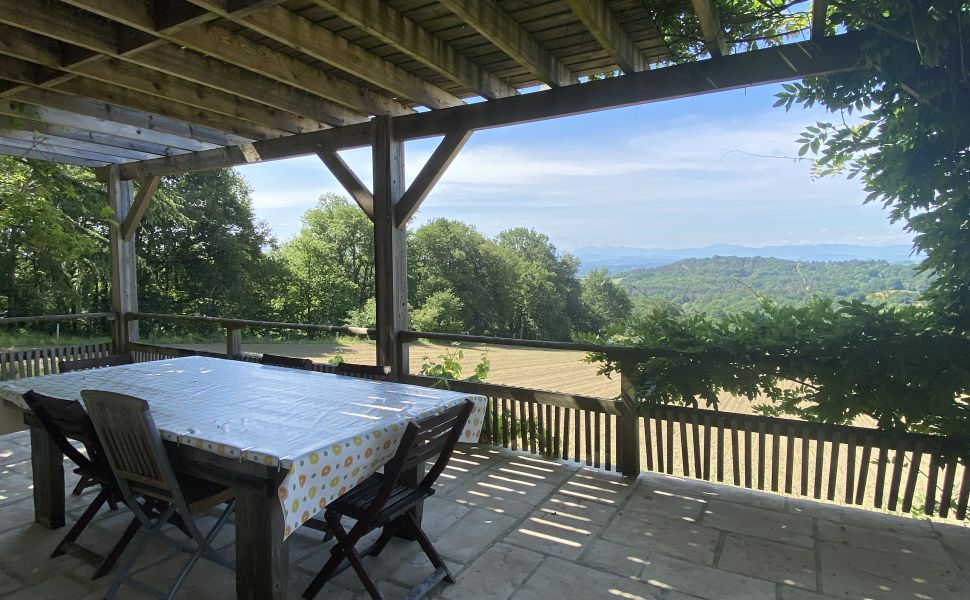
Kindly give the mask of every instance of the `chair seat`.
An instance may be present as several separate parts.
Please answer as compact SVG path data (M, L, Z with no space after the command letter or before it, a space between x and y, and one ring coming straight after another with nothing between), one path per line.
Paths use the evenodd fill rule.
M375 473L349 492L328 506L328 510L359 520L366 515L375 498L380 491L384 476L380 473ZM434 488L422 489L417 489L397 484L393 489L387 501L377 515L374 522L375 526L382 527L395 519L412 508L417 504L435 493Z
M175 474L185 502L191 513L195 514L231 500L233 496L232 490L220 484L183 474ZM172 501L169 492L160 490L147 485L131 484L131 488L134 493L144 495L165 502Z

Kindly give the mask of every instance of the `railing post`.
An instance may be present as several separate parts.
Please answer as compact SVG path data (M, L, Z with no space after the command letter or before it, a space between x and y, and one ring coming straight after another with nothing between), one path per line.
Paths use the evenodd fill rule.
M110 288L111 308L117 315L112 331L113 353L128 352L128 342L137 342L139 338L138 320L127 319L128 312L138 312L135 243L134 239L125 240L122 235L120 226L127 215L132 203L132 185L130 181L121 180L118 165L108 165L107 170L108 177L107 186L109 204L115 214L109 228L110 263L111 273Z
M641 471L640 462L639 407L636 396L633 374L636 369L636 362L620 362L621 381L621 400L618 404L621 412L619 419L619 433L620 433L618 462L623 476L633 478L638 477Z
M227 325L226 329L227 351L226 349L227 358L232 358L241 354L242 352L242 338L241 333L243 328L239 326L233 326Z

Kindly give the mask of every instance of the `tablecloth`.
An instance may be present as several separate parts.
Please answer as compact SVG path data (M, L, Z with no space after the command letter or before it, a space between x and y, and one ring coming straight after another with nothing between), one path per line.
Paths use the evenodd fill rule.
M288 471L278 491L285 519L284 538L328 504L381 467L394 453L408 421L430 416L469 398L475 405L462 436L462 442L476 442L480 436L487 402L486 397L444 390L206 357L187 357L0 382L0 397L26 408L21 395L28 390L59 398L80 400L81 389L100 389L133 395L148 401L163 439L233 458L281 468Z

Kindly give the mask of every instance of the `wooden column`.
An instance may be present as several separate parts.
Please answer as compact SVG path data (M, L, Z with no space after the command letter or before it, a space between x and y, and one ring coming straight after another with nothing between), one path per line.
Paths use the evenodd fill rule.
M36 522L46 528L55 529L65 525L65 484L62 452L43 428L38 426L30 426L32 474L34 488L33 499Z
M131 182L120 178L119 166L111 165L106 167L107 179L108 201L115 215L109 231L111 279L111 310L119 316L114 324L112 337L114 353L128 352L128 342L139 341L138 321L126 321L126 313L138 311L135 242L133 238L127 240L123 239L121 223L124 223L132 204L133 199Z
M289 542L282 540L284 532L284 522L280 500L275 494L268 496L255 495L250 492L236 489L236 576L237 598L241 600L284 600L287 596L289 556Z
M621 398L619 426L620 439L618 453L618 461L621 472L625 477L638 477L641 470L640 463L639 408L632 376L636 368L636 363L625 362L620 364L621 374Z
M226 327L227 350L226 352L227 358L234 358L242 353L242 327Z
M373 168L374 233L375 239L375 290L376 294L377 364L392 366L392 379L398 379L408 369L408 354L406 346L397 344L397 333L408 328L407 295L406 225L397 228L396 210L405 189L404 174L404 152L403 143L394 140L390 117L380 116L374 118Z

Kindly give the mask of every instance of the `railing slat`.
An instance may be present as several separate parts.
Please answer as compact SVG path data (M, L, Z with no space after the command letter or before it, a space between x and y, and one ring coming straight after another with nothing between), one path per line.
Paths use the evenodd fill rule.
M855 434L850 432L847 437L847 451L846 455L847 459L846 468L846 482L844 496L844 500L845 504L851 504L853 499L855 484L856 452L856 443Z
M890 486L889 493L888 509L895 512L898 502L900 487L905 460L905 448L902 441L897 443L893 464L893 469Z
M864 437L864 442L860 464L858 482L856 490L855 504L862 505L864 501L866 490L868 474L870 469L871 452L873 443L872 437L868 435Z
M666 436L666 459L667 457L666 472L669 474L674 474L674 413L668 410L665 415L667 421Z
M700 430L698 414L695 412L693 416L691 436L692 436L693 461L694 465L694 478L703 478L701 463L700 438Z
M704 440L703 463L703 479L709 481L711 478L710 472L711 460L711 449L712 427L713 419L711 414L704 414Z
M759 490L765 490L766 454L766 429L765 424L762 422L758 424L758 451L757 474L757 486Z
M659 409L655 411L656 418L654 419L656 438L657 462L657 470L662 473L667 472L664 458L662 428L662 413Z
M785 494L793 494L794 464L795 451L794 453L796 431L794 426L789 426L787 431L786 462L785 485Z
M724 418L722 415L716 415L715 417L717 425L717 446L718 450L716 454L716 475L717 481L722 482L724 481Z
M939 468L939 460L937 452L930 452L928 481L927 481L924 508L925 515L933 516L936 509L936 497Z
M802 496L809 496L809 478L810 438L809 433L804 424L798 426L799 433L802 440L801 449L800 487L800 492Z
M780 458L780 453L781 437L780 426L776 424L773 428L772 435L772 453L771 476L771 490L776 493L779 488Z
M752 453L752 430L750 422L745 421L744 427L745 464L744 465L745 487L752 488Z
M825 450L825 435L823 430L819 429L816 435L816 450L814 470L814 482L813 497L820 500L823 491L822 484L823 470Z
M645 452L645 462L647 471L654 471L653 453L651 433L649 412L642 417L642 419L644 436L642 442L643 448Z
M956 512L956 519L963 521L967 516L968 500L970 500L970 465L965 458L963 462L963 472Z
M679 429L682 470L682 476L686 477L690 477L690 469L689 464L690 458L688 452L688 445L686 420L683 418L679 418Z
M829 471L827 494L826 496L829 501L833 501L835 497L838 480L839 466L839 460L841 444L841 440L839 434L834 432L831 448L831 455Z
M949 458L945 467L943 485L940 501L939 516L942 518L947 518L952 504L952 497L954 486L956 471L958 464L957 458Z
M733 481L735 486L741 486L740 454L741 452L739 441L739 437L738 424L735 418L732 417L731 422L732 454Z

